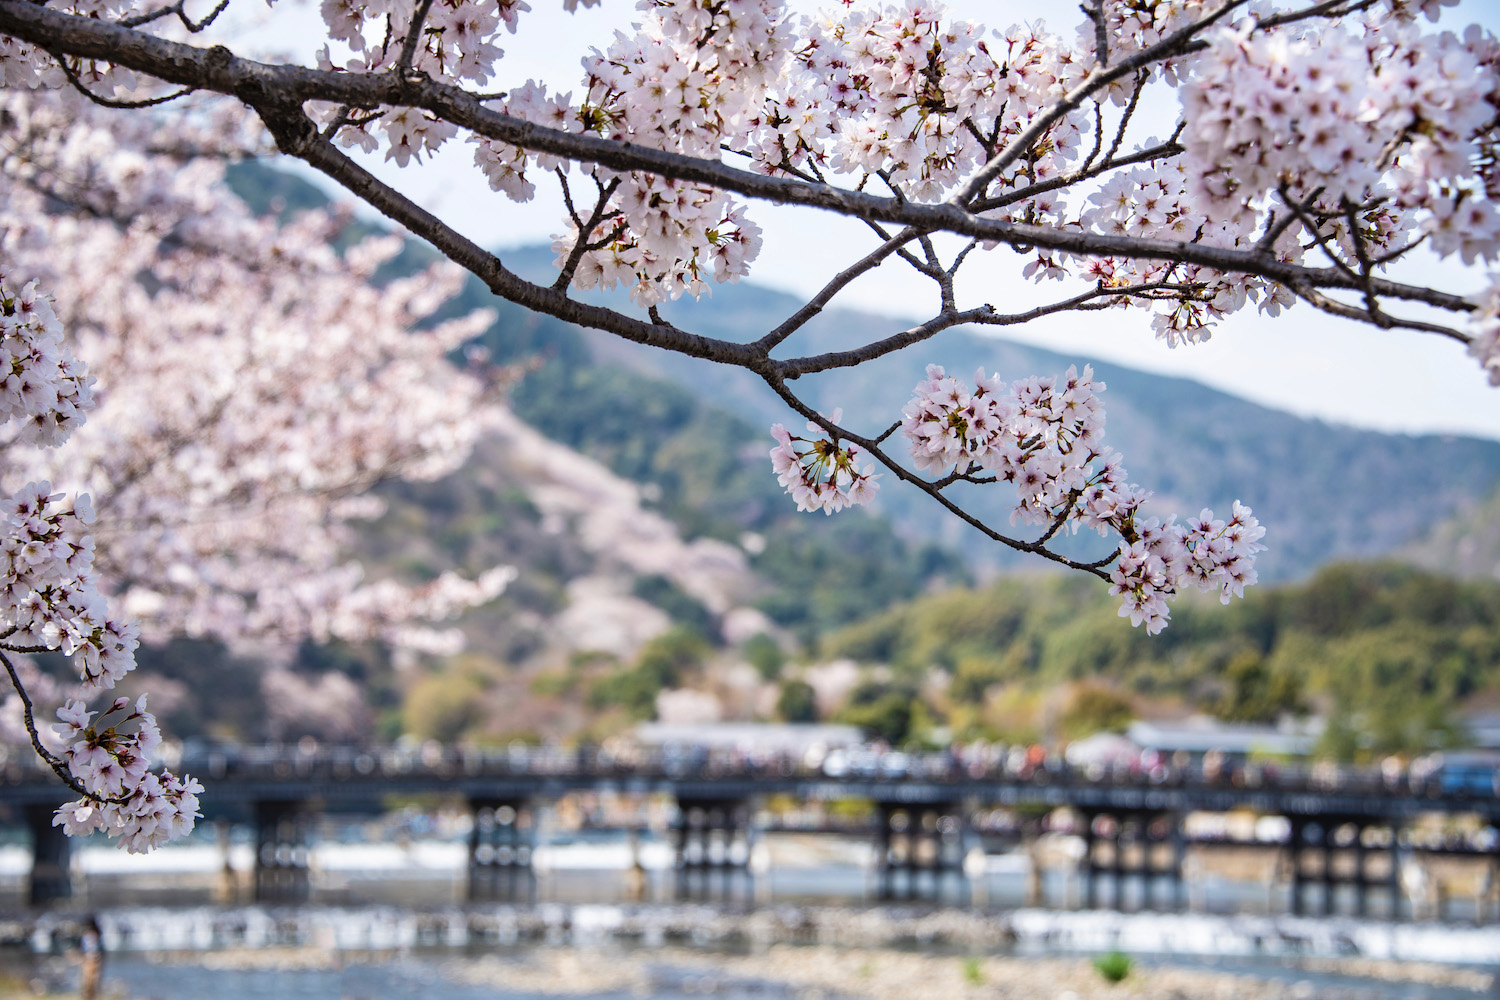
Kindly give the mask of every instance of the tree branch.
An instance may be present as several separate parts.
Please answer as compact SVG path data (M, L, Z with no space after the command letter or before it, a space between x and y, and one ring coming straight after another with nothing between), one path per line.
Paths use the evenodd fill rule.
M1084 572L1107 581L1110 576L1101 568L1114 560L1115 556L1091 563L1081 563L1048 549L1044 545L1008 536L991 527L959 506L942 492L936 483L926 480L894 460L881 449L880 443L890 431L875 439L865 438L837 425L802 401L780 379L769 377L765 380L788 406L835 437L855 444L901 480L912 484L930 496L951 513L992 540L1015 550L1035 555L1066 567Z
M23 721L35 753L69 789L91 801L101 803L123 804L128 800L124 797L112 798L101 796L86 789L72 774L66 763L46 749L41 740L34 718L34 706L14 665L5 652L0 651L0 662L4 665L13 687L21 701L23 710Z

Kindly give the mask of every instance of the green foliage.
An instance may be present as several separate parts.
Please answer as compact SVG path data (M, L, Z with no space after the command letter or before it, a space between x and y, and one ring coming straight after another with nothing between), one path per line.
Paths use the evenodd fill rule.
M654 713L656 695L663 689L678 686L686 675L699 669L711 651L709 644L697 633L689 629L679 627L648 642L633 665L610 673L596 680L589 692L589 702L595 709L619 704L634 718L650 718Z
M1085 684L1076 689L1060 720L1063 733L1071 738L1078 738L1101 732L1123 732L1135 715L1131 700L1110 688L1095 684Z
M405 732L420 738L453 741L483 721L483 711L480 699L486 688L486 680L479 671L459 665L421 678L408 691L402 707L402 719Z
M1296 714L1305 711L1302 675L1282 667L1273 670L1261 653L1247 650L1234 657L1224 669L1221 675L1226 690L1212 706L1212 713L1225 721L1251 723L1272 723L1285 714Z
M790 723L810 723L818 721L818 713L814 689L808 683L798 680L787 680L781 686L776 707L776 714L782 721Z
M821 645L822 654L889 666L897 677L919 678L935 667L948 673L954 723L974 733L997 728L988 707L1000 690L1047 688L1082 679L1106 681L1113 694L1095 693L1062 722L1064 729L1117 728L1126 718L1131 696L1178 698L1233 721L1269 722L1286 713L1319 710L1331 716L1325 749L1351 760L1397 751L1418 752L1450 744L1456 737L1451 721L1454 704L1482 693L1500 693L1500 585L1490 582L1456 582L1390 563L1331 566L1301 585L1255 588L1226 608L1211 596L1185 595L1174 607L1171 627L1154 638L1121 622L1105 585L1075 576L1004 578L983 590L959 589L925 596L826 635ZM895 728L893 706L888 706L883 729ZM866 703L853 714L862 720L873 712ZM998 726L1009 731L1020 719Z
M963 974L966 981L975 985L982 985L985 980L983 969L983 959L975 956L968 956L963 959Z
M712 612L698 600L682 590L667 577L658 575L648 575L636 579L633 586L634 595L661 609L677 624L714 640L718 640L718 623Z
M910 685L871 680L860 682L851 693L845 705L836 716L837 721L860 727L872 738L884 740L893 745L903 745L913 733L914 710L920 696Z
M744 643L742 651L748 661L765 680L774 680L779 677L786 663L786 657L779 644L769 636L763 633L757 633Z
M1117 985L1129 976L1134 966L1133 960L1127 955L1119 951L1113 951L1095 957L1092 964L1106 982Z
M950 696L955 702L972 705L982 704L987 691L992 687L1024 676L1028 671L1027 657L1024 650L1017 647L1010 647L1002 656L991 653L964 653L958 655L949 689Z

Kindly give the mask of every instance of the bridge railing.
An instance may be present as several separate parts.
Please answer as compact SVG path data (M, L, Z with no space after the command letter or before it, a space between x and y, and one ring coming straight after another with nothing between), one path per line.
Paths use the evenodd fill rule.
M176 766L209 779L281 779L322 777L340 780L371 780L401 776L447 778L495 776L667 780L708 779L792 779L889 784L906 783L969 785L984 783L1039 785L1268 790L1390 798L1437 797L1494 801L1500 776L1469 773L1458 783L1441 770L1401 772L1318 763L1176 764L1162 761L1076 766L1057 755L1034 755L1017 762L1014 758L969 759L950 751L914 753L862 748L817 758L774 752L733 751L697 746L671 746L616 753L596 746L560 747L515 744L503 747L426 744L413 745L300 747L296 745L228 746L195 749L181 754ZM0 774L0 782L11 780L9 764ZM23 766L18 778L34 772Z
M1441 768L1395 772L1317 762L1183 763L1146 755L1112 764L1072 765L1060 755L1039 752L967 754L963 751L904 752L872 747L841 748L819 755L731 750L692 745L671 745L618 752L592 745L569 747L516 744L501 747L444 744L334 745L292 744L191 746L178 749L167 764L209 782L308 780L371 782L399 777L441 779L511 777L610 780L808 780L889 785L908 783L962 786L982 784L1211 789L1347 795L1390 799L1433 798L1494 803L1500 790L1500 772L1469 769L1459 780ZM48 769L30 752L0 750L0 789L56 781Z

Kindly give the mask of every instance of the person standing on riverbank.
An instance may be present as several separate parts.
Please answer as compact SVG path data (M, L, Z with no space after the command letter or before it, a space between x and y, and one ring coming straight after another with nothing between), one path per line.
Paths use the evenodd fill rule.
M79 993L81 1000L97 1000L102 974L104 951L101 928L95 917L90 916L85 920L80 938L81 962Z

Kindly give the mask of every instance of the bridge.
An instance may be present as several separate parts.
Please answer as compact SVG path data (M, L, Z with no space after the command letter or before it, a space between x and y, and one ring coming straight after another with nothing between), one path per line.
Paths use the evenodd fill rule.
M1242 811L1283 818L1289 833L1281 844L1293 913L1332 912L1334 889L1352 885L1358 913L1365 914L1371 892L1386 894L1390 914L1400 914L1402 856L1435 851L1475 855L1492 866L1491 884L1500 886L1500 802L1494 784L1437 774L1416 778L1325 766L1225 770L1163 764L1151 768L1079 769L1046 757L1017 769L1002 762L980 766L946 753L865 755L860 767L813 766L800 758L689 747L616 755L597 748L471 748L429 744L413 747L231 747L195 750L172 764L203 782L205 820L253 824L256 831L255 895L264 902L295 902L309 895L308 837L320 811L379 811L387 798L438 795L466 802L474 817L468 852L468 891L471 899L511 898L531 885L536 806L580 791L671 797L676 805L669 828L680 888L711 874L749 876L747 847L759 833L756 805L770 799L808 804L858 800L868 804L870 819L853 832L873 839L880 897L936 895L945 881L965 879L965 862L985 832L973 817L1001 808L1036 818L1065 806L1073 812L1084 847L1078 865L1085 906L1120 905L1124 880L1139 879L1148 905L1182 908L1188 814ZM47 771L25 758L0 766L0 807L32 829L34 864L28 895L37 906L69 898L69 842L51 823L51 812L68 796ZM1407 833L1419 818L1433 814L1473 816L1484 831L1476 838L1444 843L1416 843ZM1011 830L1019 838L1038 832L1034 821Z

